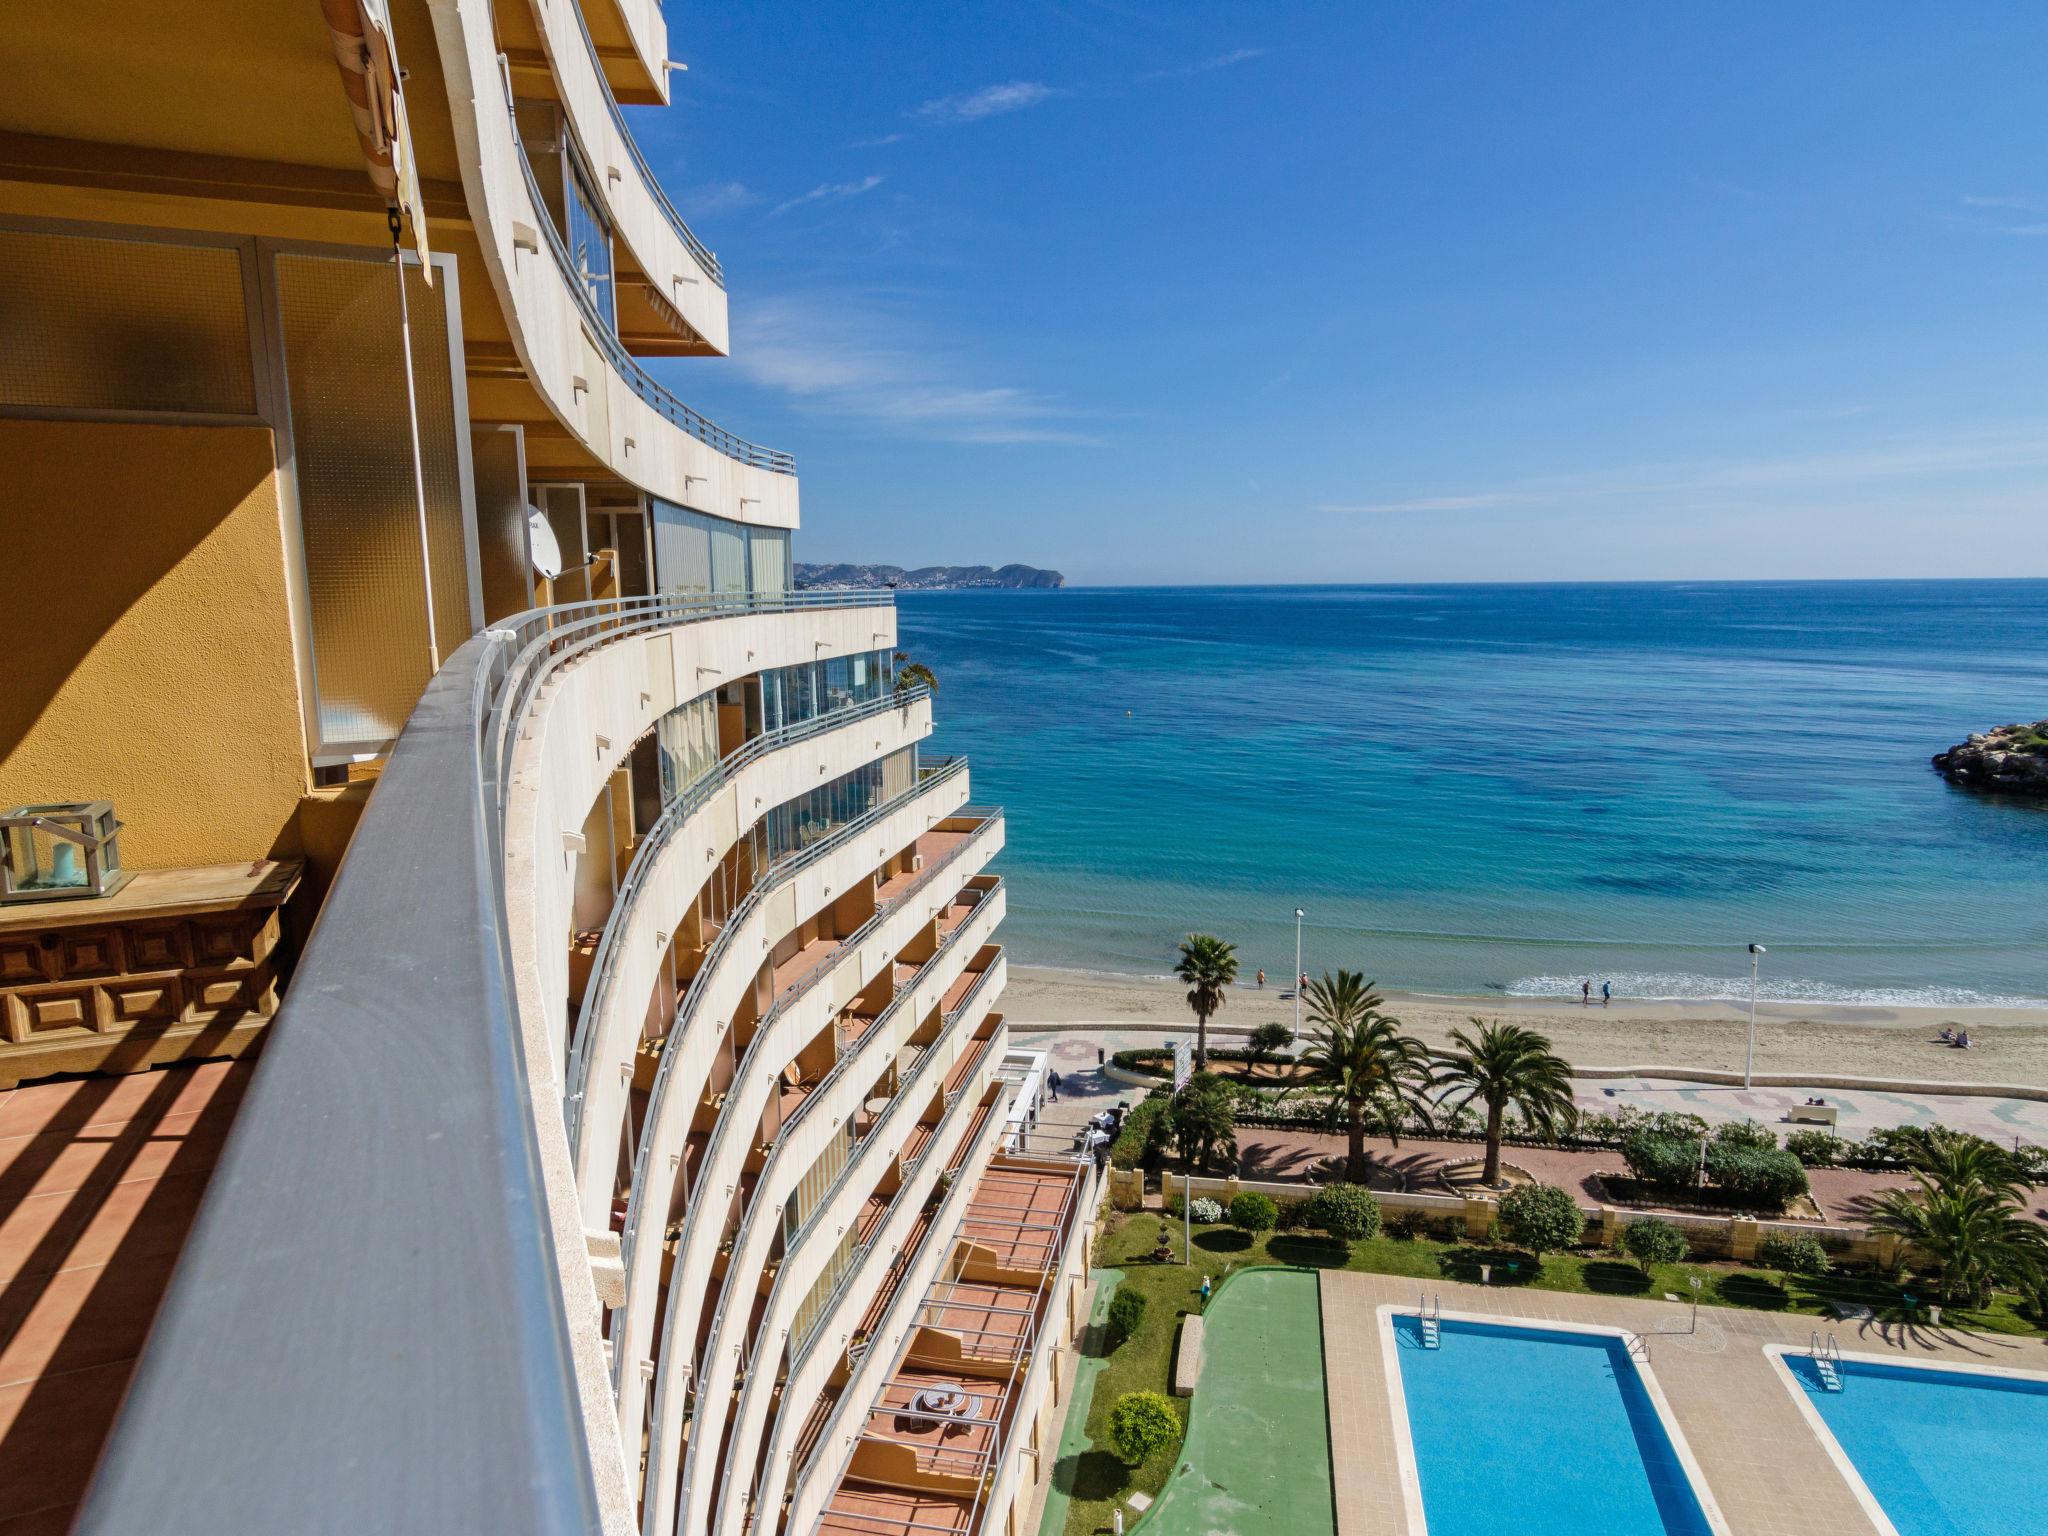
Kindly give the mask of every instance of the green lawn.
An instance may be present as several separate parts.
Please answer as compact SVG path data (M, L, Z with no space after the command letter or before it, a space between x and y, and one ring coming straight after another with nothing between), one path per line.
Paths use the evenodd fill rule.
M1142 1388L1166 1391L1179 1315L1198 1308L1201 1278L1217 1281L1234 1269L1269 1264L1314 1268L1335 1267L1413 1277L1421 1284L1441 1279L1478 1281L1480 1262L1494 1263L1493 1282L1580 1293L1659 1298L1667 1292L1690 1297L1689 1278L1700 1277L1704 1303L1823 1316L1831 1299L1861 1301L1885 1321L1906 1321L1905 1293L1924 1299L1924 1291L1865 1276L1790 1277L1771 1271L1711 1262L1654 1266L1647 1277L1633 1264L1608 1254L1552 1254L1536 1265L1526 1255L1474 1245L1383 1236L1351 1245L1349 1253L1316 1233L1269 1233L1254 1238L1225 1227L1196 1227L1193 1265L1153 1264L1150 1257L1163 1225L1159 1214L1132 1214L1098 1242L1097 1262L1123 1269L1121 1285L1145 1293L1149 1304L1138 1332L1102 1358L1099 1329L1090 1333L1089 1352L1101 1358L1083 1435L1068 1432L1061 1444L1055 1484L1067 1493L1065 1536L1085 1536L1110 1530L1110 1510L1132 1490L1158 1494L1180 1454L1162 1451L1137 1468L1126 1467L1108 1446L1107 1415L1119 1394ZM2039 1336L2043 1331L2018 1312L2013 1297L2001 1295L1988 1310L1947 1310L1944 1323L1980 1332ZM1178 1255L1183 1224L1175 1217L1164 1221ZM1061 1528L1048 1523L1040 1536L1060 1536ZM1189 1404L1176 1400L1185 1427Z

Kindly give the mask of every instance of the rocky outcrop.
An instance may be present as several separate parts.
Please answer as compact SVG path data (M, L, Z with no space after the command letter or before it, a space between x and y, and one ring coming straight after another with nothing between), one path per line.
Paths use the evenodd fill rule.
M1065 583L1061 572L1010 563L999 568L985 566L936 566L908 569L897 566L841 563L813 564L799 562L795 567L795 581L799 588L834 588L927 590L1008 589L1060 589Z
M2036 722L2005 725L1988 732L1972 734L1966 742L1932 757L1933 766L1954 784L1974 790L2048 798L2048 718Z

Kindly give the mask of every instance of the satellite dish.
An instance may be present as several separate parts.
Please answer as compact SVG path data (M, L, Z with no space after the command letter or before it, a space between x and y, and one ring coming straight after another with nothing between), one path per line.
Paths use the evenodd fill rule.
M530 556L533 566L538 573L551 580L561 575L563 563L559 544L550 523L542 511L529 506L528 531Z

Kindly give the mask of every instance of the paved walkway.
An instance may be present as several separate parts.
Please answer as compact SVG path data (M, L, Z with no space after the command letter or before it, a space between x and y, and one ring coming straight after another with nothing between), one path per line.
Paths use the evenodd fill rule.
M1178 1467L1141 1526L1144 1536L1323 1536L1334 1531L1330 1431L1323 1385L1324 1365L1317 1274L1299 1270L1249 1269L1229 1278L1210 1303L1205 1323L1205 1355Z
M1690 1333L1690 1308L1667 1303L1431 1282L1445 1310L1631 1328L1648 1339L1651 1368L1734 1536L1877 1536L1875 1529L1762 1350L1770 1342L1806 1349L1814 1320L1732 1309L1702 1308L1697 1333ZM1408 1536L1378 1308L1387 1302L1413 1310L1417 1288L1414 1280L1329 1269L1320 1278L1338 1536ZM2048 1370L2048 1346L2039 1341L1872 1324L1833 1327L1844 1351Z
M1574 1095L1583 1111L1612 1113L1622 1103L1649 1110L1676 1109L1700 1115L1712 1122L1755 1118L1782 1132L1802 1128L1783 1121L1786 1110L1818 1096L1839 1110L1838 1134L1854 1138L1890 1126L1939 1124L2009 1143L2016 1137L2048 1146L2048 1101L1964 1095L1912 1094L1814 1087L1744 1089L1669 1079L1577 1079ZM1012 1042L1021 1047L1047 1050L1075 1095L1111 1104L1119 1097L1141 1098L1146 1090L1110 1082L1096 1070L1096 1052L1158 1047L1175 1038L1193 1038L1193 1030L1017 1031ZM1211 1031L1212 1044L1242 1045L1242 1037Z
M1094 1445L1086 1427L1091 1412L1095 1380L1107 1363L1107 1356L1095 1352L1093 1342L1107 1326L1108 1307L1125 1272L1114 1267L1091 1270L1089 1280L1094 1289L1094 1302L1087 1320L1089 1347L1076 1351L1073 1387L1057 1446L1054 1473L1045 1486L1037 1529L1041 1536L1063 1536L1071 1503L1071 1487L1076 1465Z

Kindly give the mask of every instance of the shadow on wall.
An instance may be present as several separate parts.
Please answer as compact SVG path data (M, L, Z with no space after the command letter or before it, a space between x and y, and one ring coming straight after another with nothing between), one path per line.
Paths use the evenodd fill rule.
M0 699L0 804L110 798L124 823L122 858L133 869L219 863L298 851L293 815L308 786L271 433L267 428L0 420L0 483L9 487L4 548L12 577L0 617L0 655L8 658Z

